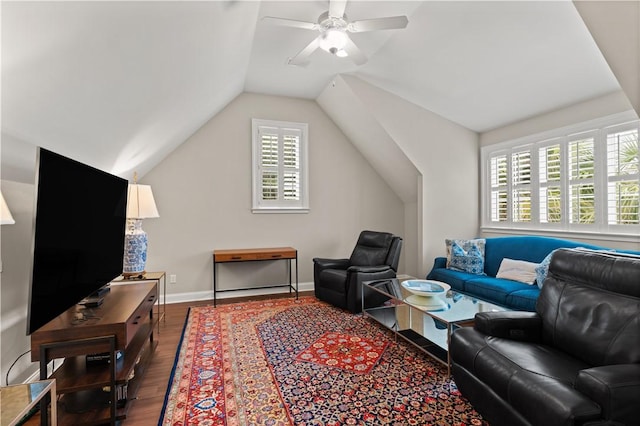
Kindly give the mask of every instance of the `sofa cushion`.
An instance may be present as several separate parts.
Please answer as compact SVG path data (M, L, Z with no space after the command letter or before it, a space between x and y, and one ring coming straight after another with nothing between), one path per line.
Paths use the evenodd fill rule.
M630 363L640 363L640 318L638 311L640 304L640 256L622 255L610 253L560 249L552 257L548 276L542 289L535 309L543 320L543 337L544 341L594 366Z
M514 281L490 277L481 277L475 276L464 283L465 292L484 300L502 305L507 306L507 299L508 295L516 291L529 289L532 287L526 284Z
M470 327L456 329L450 348L455 363L464 368L484 383L503 399L508 402L528 419L541 419L531 424L545 424L545 419L565 419L565 422L553 424L576 424L586 420L598 418L601 411L598 405L573 388L579 372L589 366L581 361L571 357L552 347L487 336Z
M428 274L428 279L433 280L444 282L450 285L453 290L465 292L465 284L468 280L473 278L477 278L479 276L466 272L443 268L435 268Z
M534 312L535 310L536 303L540 293L540 289L535 286L526 289L514 291L507 295L506 302L506 306L512 309L516 310L529 311Z

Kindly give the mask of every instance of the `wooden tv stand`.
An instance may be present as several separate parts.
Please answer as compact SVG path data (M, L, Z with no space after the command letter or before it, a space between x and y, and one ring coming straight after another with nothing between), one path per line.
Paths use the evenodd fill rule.
M40 379L55 378L58 396L58 424L63 425L97 424L112 423L124 419L130 404L124 402L135 398L146 366L149 362L157 345L153 332L158 321L153 312L153 307L158 301L157 281L114 287L104 297L104 303L97 307L87 309L77 304L31 334L31 361L40 361ZM110 368L111 363L87 365L84 355L108 352L114 361L117 351L122 351L122 357L115 362L115 371ZM64 363L48 378L47 362L56 358L65 358ZM121 391L126 388L126 399L117 397L115 390ZM120 400L113 410L111 401ZM40 411L46 413L46 408Z

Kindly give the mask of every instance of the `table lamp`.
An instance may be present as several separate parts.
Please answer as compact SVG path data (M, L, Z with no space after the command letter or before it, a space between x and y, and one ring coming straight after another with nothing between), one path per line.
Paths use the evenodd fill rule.
M0 193L0 225L15 224L15 221L1 192Z
M159 217L159 215L150 185L137 185L137 174L134 173L134 182L128 186L127 209L127 222L125 234L125 246L123 268L123 277L130 278L134 276L144 276L147 253L148 239L146 232L142 228L142 219Z

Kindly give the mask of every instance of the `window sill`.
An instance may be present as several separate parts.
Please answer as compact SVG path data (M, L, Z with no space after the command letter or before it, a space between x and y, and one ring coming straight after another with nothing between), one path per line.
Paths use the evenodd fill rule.
M310 210L307 208L253 208L251 213L258 214L275 214L273 213L280 214L307 214Z
M595 240L623 242L628 243L640 243L640 235L629 234L611 233L579 231L559 230L550 230L531 228L510 228L502 227L482 226L480 229L481 232L516 235L538 235L562 238L579 238Z

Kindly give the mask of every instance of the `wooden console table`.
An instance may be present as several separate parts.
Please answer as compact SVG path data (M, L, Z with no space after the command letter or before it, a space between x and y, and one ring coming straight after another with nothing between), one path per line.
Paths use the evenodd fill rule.
M163 298L158 298L157 307L158 335L160 332L160 321L162 321L166 324L166 271L158 271L156 272L146 272L138 276L123 277L122 275L114 280L110 285L122 285L147 282L157 282L158 290L162 290L161 294ZM162 312L160 309L162 304Z
M297 249L290 247L276 247L272 248L232 249L222 250L213 250L213 284L214 308L217 302L216 292L224 291L249 290L256 289L282 287L289 287L289 292L295 290L296 299L298 299L298 268ZM289 283L284 285L266 286L261 287L241 288L222 290L217 290L217 265L220 263L225 263L255 261L272 261L275 260L287 260L289 272ZM295 259L295 288L292 284L292 269L291 261Z
M154 353L158 343L154 338L154 329L158 321L153 308L158 298L158 286L156 281L113 286L104 298L104 303L95 308L86 308L75 305L42 327L31 334L31 361L40 361L40 379L55 378L58 396L57 419L60 425L85 425L110 423L115 426L117 421L125 419L130 405L127 401L136 399L143 375ZM109 363L87 364L85 355L108 353ZM65 358L63 364L48 378L47 363L56 358ZM47 398L40 411L46 414ZM117 357L117 351L121 351L121 357ZM52 406L52 413L56 412Z

